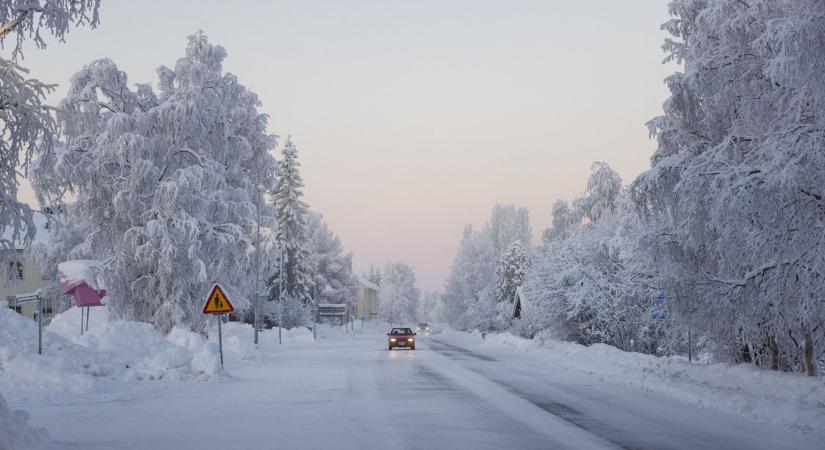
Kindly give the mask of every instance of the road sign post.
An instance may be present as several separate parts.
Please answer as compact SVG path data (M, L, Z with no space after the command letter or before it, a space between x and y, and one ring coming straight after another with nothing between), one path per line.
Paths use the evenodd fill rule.
M37 293L17 296L15 298L15 304L20 305L28 303L37 302L37 310L36 314L38 325L38 343L37 348L38 354L42 354L42 334L43 322L42 318L43 314L43 297L38 289Z
M221 367L222 372L224 368L222 345L222 314L234 312L234 307L218 283L214 283L212 290L207 298L203 308L203 314L212 314L217 315L218 325L219 350Z
M37 296L38 310L38 354L42 354L42 336L43 322L42 318L43 314L43 301L42 297L39 292L35 295Z

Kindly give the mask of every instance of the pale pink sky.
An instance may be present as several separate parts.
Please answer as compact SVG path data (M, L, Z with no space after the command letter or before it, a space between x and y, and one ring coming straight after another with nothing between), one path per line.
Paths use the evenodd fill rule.
M301 153L308 203L322 213L353 255L356 272L392 260L402 260L414 265L422 288L441 288L465 223L483 224L496 201L528 207L536 236L549 222L550 206L555 199L570 199L582 190L592 161L605 160L628 182L646 167L654 146L643 123L659 113L667 93L662 79L675 68L662 65L660 24L668 18L664 0L522 1L397 1L389 0L244 2L128 0L104 0L98 30L72 30L65 44L54 44L44 51L29 50L23 62L36 78L61 84L52 101L63 96L70 75L95 58L110 57L134 82L156 82L154 70L160 64L172 66L186 45L185 37L200 28L229 51L225 68L259 94L270 117L270 130L282 136L291 134Z

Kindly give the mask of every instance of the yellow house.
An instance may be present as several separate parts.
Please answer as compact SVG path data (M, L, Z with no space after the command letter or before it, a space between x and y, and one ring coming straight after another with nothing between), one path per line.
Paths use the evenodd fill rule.
M372 320L378 318L378 301L377 296L379 287L373 283L369 281L359 277L359 282L357 292L356 294L357 300L355 311L355 317L358 319Z
M16 297L34 293L39 289L45 290L47 283L38 265L28 257L24 248L17 246L14 250L7 250L6 254L0 254L0 301L7 301L8 307L25 316L32 319L36 319L37 302L19 302ZM41 214L37 213L34 217L34 221L37 228L37 235L34 242L48 242L48 236L46 228L46 218ZM44 310L43 322L48 322L55 312L55 301L51 298L44 298L43 304Z

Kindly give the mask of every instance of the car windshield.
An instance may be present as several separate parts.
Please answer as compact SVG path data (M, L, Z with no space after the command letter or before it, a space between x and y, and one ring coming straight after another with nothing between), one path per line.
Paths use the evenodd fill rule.
M394 328L391 332L391 334L396 335L405 335L412 334L412 333L411 329L407 328Z
M429 325L426 323L420 323L418 326L421 328L425 328Z

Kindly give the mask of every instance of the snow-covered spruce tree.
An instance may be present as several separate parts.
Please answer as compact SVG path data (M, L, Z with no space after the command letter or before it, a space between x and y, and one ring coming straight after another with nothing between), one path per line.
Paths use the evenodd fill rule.
M517 288L524 284L530 263L529 255L520 241L515 241L503 254L496 267L496 277L494 289L492 293L497 308L496 328L501 329L508 328L510 324L513 305Z
M313 297L316 303L342 303L353 304L355 300L355 280L352 273L352 253L344 254L340 239L330 230L320 214L311 211L306 218L308 233L308 244L313 271Z
M53 229L54 250L62 253L58 259L91 258L105 260L103 275L109 294L111 310L116 317L150 322L163 332L175 325L198 326L204 323L200 308L213 280L222 283L238 308L245 308L254 288L255 186L272 187L277 164L268 151L274 147L274 137L266 132L267 116L259 112L260 100L231 74L221 72L226 51L209 43L203 32L190 37L185 56L178 60L174 69L159 67L160 95L155 94L148 85L139 85L135 91L129 88L126 75L109 60L98 60L85 67L73 77L67 97L61 102L59 114L67 143L39 160L35 183L40 195L57 204L70 192L75 200L65 206L65 226Z
M649 236L661 258L692 282L702 334L716 343L715 354L721 359L745 361L816 374L825 362L825 235L821 230L825 217L825 154L822 149L825 139L825 51L824 3L810 0L696 1L674 0L669 7L674 18L663 26L674 37L664 43L668 58L682 63L684 69L666 79L672 95L664 105L664 114L648 124L659 142L650 169L634 183L634 198L654 229Z
M495 298L497 302L503 302L512 303L515 296L516 289L524 283L530 261L527 252L520 241L515 241L503 254L496 268Z
M51 35L62 41L71 27L87 25L93 28L98 24L99 0L0 0L0 42L5 46L9 39L13 39L11 59L0 58L0 146L0 235L11 237L7 242L0 239L0 250L5 247L13 247L12 242L28 244L34 238L35 230L30 206L18 200L18 175L28 175L33 155L51 152L56 140L55 136L57 124L48 106L43 103L47 94L56 87L28 77L28 70L13 62L22 57L22 48L25 41L32 39L38 48L46 48L45 36Z
M296 311L284 316L282 326L290 328L304 324L312 307L313 279L313 272L306 219L309 209L302 199L304 185L299 170L298 151L289 137L282 150L282 158L279 162L280 170L276 186L272 195L272 202L277 225L276 238L278 251L283 259L268 282L269 297L271 301L278 302L282 298L290 300L282 307L276 306L280 315L286 306L303 311ZM289 317L300 321L286 321ZM277 315L273 320L278 321ZM283 296L281 290L283 284Z
M378 292L379 314L382 320L396 325L405 324L409 325L417 319L420 297L420 291L416 286L416 278L413 268L402 262L392 262L386 264L382 273L382 284Z

